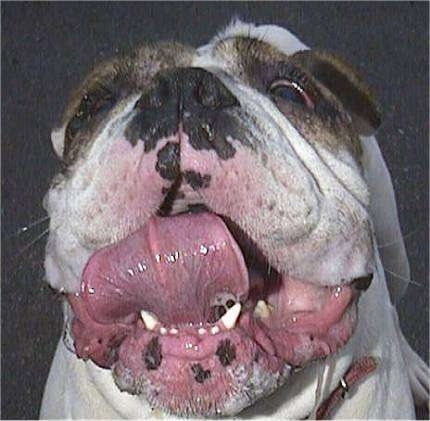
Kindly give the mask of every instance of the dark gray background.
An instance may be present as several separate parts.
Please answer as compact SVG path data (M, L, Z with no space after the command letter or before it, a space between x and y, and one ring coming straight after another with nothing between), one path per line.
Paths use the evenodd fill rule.
M205 42L234 16L259 23L272 23L288 27L310 45L338 52L361 70L383 104L384 120L377 136L391 172L398 200L400 219L411 263L413 280L423 286L411 285L401 304L400 314L402 326L414 348L428 361L428 3L367 3L176 3L172 4L130 3L2 3L2 319L2 418L36 418L44 385L61 327L60 301L44 283L42 266L45 238L22 252L27 244L46 228L46 223L17 237L10 237L19 228L45 215L40 202L58 165L51 149L49 134L71 90L96 61L143 41L174 39L197 46Z

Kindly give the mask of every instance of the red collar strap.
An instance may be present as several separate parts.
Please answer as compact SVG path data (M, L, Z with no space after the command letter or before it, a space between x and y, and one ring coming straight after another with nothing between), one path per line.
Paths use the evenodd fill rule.
M316 420L327 419L328 415L340 400L345 398L351 387L363 380L367 375L373 372L376 368L378 363L376 358L370 356L366 356L359 359L352 364L344 375L340 380L338 385L324 402L319 407L316 413Z

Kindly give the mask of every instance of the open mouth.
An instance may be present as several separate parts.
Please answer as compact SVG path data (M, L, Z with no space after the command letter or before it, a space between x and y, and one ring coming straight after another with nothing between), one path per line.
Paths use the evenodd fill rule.
M120 242L95 252L89 260L83 272L80 292L67 296L75 315L72 326L75 349L79 357L91 360L101 367L112 368L115 380L121 390L144 395L152 405L177 414L224 415L237 412L275 389L285 380L291 367L300 366L311 360L328 355L344 344L352 334L355 324L357 291L368 287L372 277L362 278L350 284L334 286L320 286L279 274L246 236L233 222L205 211L166 217L154 216L143 227Z

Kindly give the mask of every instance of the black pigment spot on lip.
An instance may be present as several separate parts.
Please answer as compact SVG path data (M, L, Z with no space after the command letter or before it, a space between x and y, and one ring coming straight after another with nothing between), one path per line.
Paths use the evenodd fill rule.
M142 353L142 357L144 361L145 365L148 370L153 370L157 369L160 365L162 360L161 346L157 337L153 337L150 341Z
M179 146L177 143L169 142L157 153L157 160L155 168L160 175L162 177L168 180L174 180L178 177L180 173L179 160Z
M196 190L200 188L206 188L208 187L210 183L211 177L209 174L201 175L200 173L193 171L185 171L183 175L188 184L194 189L192 190Z
M221 340L215 354L217 355L219 359L221 364L225 367L231 364L231 363L236 357L236 353L235 346L231 344L230 340L228 339L224 339L226 340Z
M231 300L229 300L226 302L226 306L229 308L233 307L235 305L235 301L230 299Z
M201 364L194 364L190 367L194 375L195 380L199 383L202 383L206 380L211 377L211 373L210 370L204 370Z
M227 311L223 305L216 305L218 306L213 306L211 307L209 316L207 321L210 323L214 323L222 317L226 312Z

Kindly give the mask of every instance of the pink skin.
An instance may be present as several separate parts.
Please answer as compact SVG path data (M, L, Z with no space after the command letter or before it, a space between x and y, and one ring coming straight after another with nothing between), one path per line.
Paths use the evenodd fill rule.
M178 216L167 218L154 217L141 229L117 245L100 250L94 254L84 271L81 293L88 303L90 315L99 322L110 323L142 309L152 312L164 323L183 323L204 321L208 317L211 300L217 292L229 292L244 301L248 291L248 273L240 249L220 219L210 214L203 214L194 217L186 216Z
M355 325L355 293L348 285L341 288L320 286L291 277L280 276L270 281L254 270L248 271L240 247L219 216L209 213L163 218L152 216L162 201L161 188L171 185L154 170L156 153L167 141L181 141L181 169L211 175L210 186L193 192L189 186L184 186L184 191L195 195L215 213L226 215L248 232L252 232L261 252L267 255L267 248L272 248L271 264L278 267L291 248L281 245L273 252L272 233L286 221L306 215L311 225L316 198L307 178L294 178L302 169L292 166L275 173L269 171L248 152L238 148L233 159L222 162L213 151L196 151L189 145L185 133L159 142L156 151L141 155L140 163L136 158L139 152L124 141L118 141L109 148L108 155L118 156L117 168L127 175L127 164L133 156L133 173L115 181L103 166L98 178L100 198L105 198L97 212L100 225L109 224L122 241L94 252L82 273L81 292L67 296L75 314L72 328L77 356L90 359L100 366L112 368L119 384L126 390L146 394L149 400L176 413L186 412L193 404L199 414L210 415L227 399L243 390L255 366L262 372L275 376L281 372L286 363L295 366L332 353L349 339ZM227 330L217 322L220 332L211 335L212 324L207 322L211 305L219 292L233 294L244 306L234 329ZM141 309L154 313L166 328L178 328L178 333L160 333L159 324L153 332L148 331L138 315ZM148 368L143 355L156 337L162 357L155 368ZM267 318L256 319L252 313L258 299L265 299L274 309ZM234 358L224 365L217 352L221 343L227 339L234 350ZM211 373L202 381L196 381L195 373L189 368L196 364ZM275 199L282 212L275 220L272 212L263 212ZM306 234L302 225L291 226L292 239ZM295 200L297 206L293 209L284 203ZM265 189L250 191L252 186L269 186ZM288 190L274 190L276 185L288 186ZM136 228L132 234L127 234L127 226ZM206 334L198 334L198 328L206 328ZM243 376L234 375L240 370L244 371Z
M157 394L148 397L161 405L177 412L185 411L188 404L199 396L199 410L211 412L230 396L245 387L244 379L252 377L253 365L258 363L260 369L273 374L281 371L284 364L301 365L313 358L328 355L344 343L352 332L354 318L344 314L353 297L352 290L346 287L339 289L319 287L292 279L281 277L269 287L248 297L250 285L247 271L240 249L221 219L212 214L203 213L193 215L187 214L166 218L153 217L143 228L117 244L97 251L88 262L83 273L81 293L68 296L76 316L72 328L78 357L91 359L101 367L113 367L118 379L132 377L131 383L126 386L130 391L148 393L143 384L150 384ZM217 292L228 292L244 303L244 309L235 329L228 330L220 323L207 323L209 311ZM259 294L275 308L268 318L255 319L252 313ZM148 367L143 356L155 337L162 357L155 367ZM138 315L140 309L151 311L159 317L160 322L153 331L148 331ZM225 365L217 354L220 344L226 340L234 348L234 358ZM190 368L198 364L209 375L201 381L196 381L196 373ZM245 370L245 376L240 378L233 374L239 370ZM167 327L168 333L162 334L160 330L161 324ZM213 335L210 328L219 327L219 332ZM169 333L171 327L177 328L179 332ZM256 278L250 284L261 285ZM169 259L179 250L174 261ZM198 332L199 328L205 328L203 335Z

